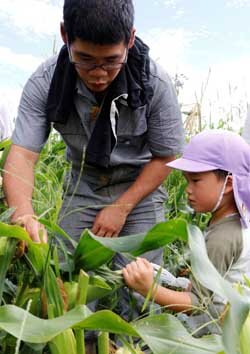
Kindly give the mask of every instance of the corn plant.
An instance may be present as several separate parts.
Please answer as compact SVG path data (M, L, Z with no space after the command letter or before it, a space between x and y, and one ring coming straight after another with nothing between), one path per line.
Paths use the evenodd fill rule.
M5 305L0 307L0 328L16 338L35 352L39 345L43 346L48 342L50 353L66 353L66 346L71 353L83 354L81 343L77 348L77 334L86 329L91 330L96 329L104 333L116 333L125 341L125 335L134 338L138 338L151 349L152 353L159 354L174 353L207 353L246 354L249 347L244 342L248 343L249 333L248 326L250 303L249 298L244 294L239 294L226 280L222 278L210 262L207 255L203 236L197 227L191 226L187 228L186 223L181 220L162 224L155 229L155 240L158 245L164 245L163 236L165 227L166 243L173 237L174 230L182 239L188 237L191 254L191 266L196 277L203 285L227 299L230 305L225 316L224 323L220 323L222 330L222 336L212 335L201 338L195 338L186 330L178 319L171 314L151 315L139 320L127 323L117 315L108 310L104 310L91 313L86 306L79 304L88 300L85 291L88 280L83 280L84 288L77 290L76 303L71 310L65 312L63 300L55 304L54 298L62 295L59 285L51 271L46 274L50 280L45 287L48 299L47 303L48 319L43 319L31 314L27 305L23 308L13 305ZM134 255L138 255L153 246L153 236L152 231L147 234L139 237L139 241L134 240L134 247L129 245L125 237L124 243L117 239L107 240L97 237L86 231L84 232L80 247L90 251L97 242L103 250L108 249L112 252L121 251L125 254L128 252ZM10 234L14 235L16 239L26 240L34 254L42 245L33 245L32 241L26 239L25 231L19 227L0 224L0 233L9 239ZM131 353L135 352L135 348L128 349L130 345L127 341L126 347ZM42 272L43 266L48 267L46 262L36 270ZM94 269L96 262L94 258L90 267ZM88 257L77 261L85 263ZM106 252L107 260L111 253ZM78 281L78 285L83 281ZM15 236L13 231L15 227Z
M49 251L49 245L35 244L30 240L25 230L18 226L7 225L2 223L0 227L0 235L27 242L28 246L27 257L32 264L36 274L42 276L42 288L45 293L45 299L47 318L42 318L36 314L36 317L30 313L29 300L23 308L12 304L0 306L0 328L11 335L5 347L1 352L11 354L11 350L19 347L11 345L11 339L16 338L20 344L20 354L24 350L31 353L47 350L52 354L63 353L69 353L84 354L84 348L82 330L98 330L102 332L104 340L99 343L107 343L107 333L111 332L120 336L122 342L125 343L124 348L132 353L140 352L139 347L133 348L125 337L139 338L142 344L147 345L153 353L160 354L173 351L177 353L218 353L223 347L219 336L211 336L207 338L197 339L192 337L183 326L173 315L167 314L148 316L142 319L128 323L109 310L104 310L91 313L83 303L88 301L87 295L89 279L81 271L77 281L77 289L71 310L67 310L62 290L64 286L57 278L54 268L54 262ZM145 235L130 236L132 242L128 242L127 237L120 239L107 239L95 236L86 230L83 234L74 256L77 272L80 267L94 270L109 260L111 253L120 252L136 256L148 250L156 248L173 241L177 237L183 240L187 239L188 231L185 220L174 220L157 225ZM99 252L105 254L100 263L97 256ZM82 250L84 257L80 256Z
M33 197L33 205L34 209L39 216L43 215L48 220L54 223L57 222L59 212L61 208L62 202L63 185L66 176L69 172L70 165L65 159L65 145L57 133L51 134L47 143L44 147L40 155L39 160L36 166L35 175L36 176Z

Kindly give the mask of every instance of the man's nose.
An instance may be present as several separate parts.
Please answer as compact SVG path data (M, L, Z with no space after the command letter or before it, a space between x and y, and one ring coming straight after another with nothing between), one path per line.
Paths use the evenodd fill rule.
M96 67L90 70L89 72L91 75L92 76L107 76L107 71L102 68L102 66L96 66Z

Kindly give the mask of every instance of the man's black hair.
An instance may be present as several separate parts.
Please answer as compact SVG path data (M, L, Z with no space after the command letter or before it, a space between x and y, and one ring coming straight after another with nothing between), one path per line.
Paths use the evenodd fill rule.
M63 14L65 30L67 34L69 43L72 43L76 38L96 44L104 45L107 44L117 44L122 41L128 45L134 22L134 8L132 0L65 0L64 3Z

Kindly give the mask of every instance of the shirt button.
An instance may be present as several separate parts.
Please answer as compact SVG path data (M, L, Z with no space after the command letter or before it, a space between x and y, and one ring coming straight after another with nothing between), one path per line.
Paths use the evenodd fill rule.
M105 175L100 175L99 179L100 177L100 182L105 185L108 184L109 180L109 177Z

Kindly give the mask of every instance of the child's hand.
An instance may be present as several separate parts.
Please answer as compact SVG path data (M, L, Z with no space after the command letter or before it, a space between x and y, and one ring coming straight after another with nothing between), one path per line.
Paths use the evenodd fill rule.
M128 286L141 294L145 296L148 292L153 283L154 275L154 273L152 265L145 259L141 258L137 258L137 260L130 263L124 268L123 269L123 274L125 281Z

